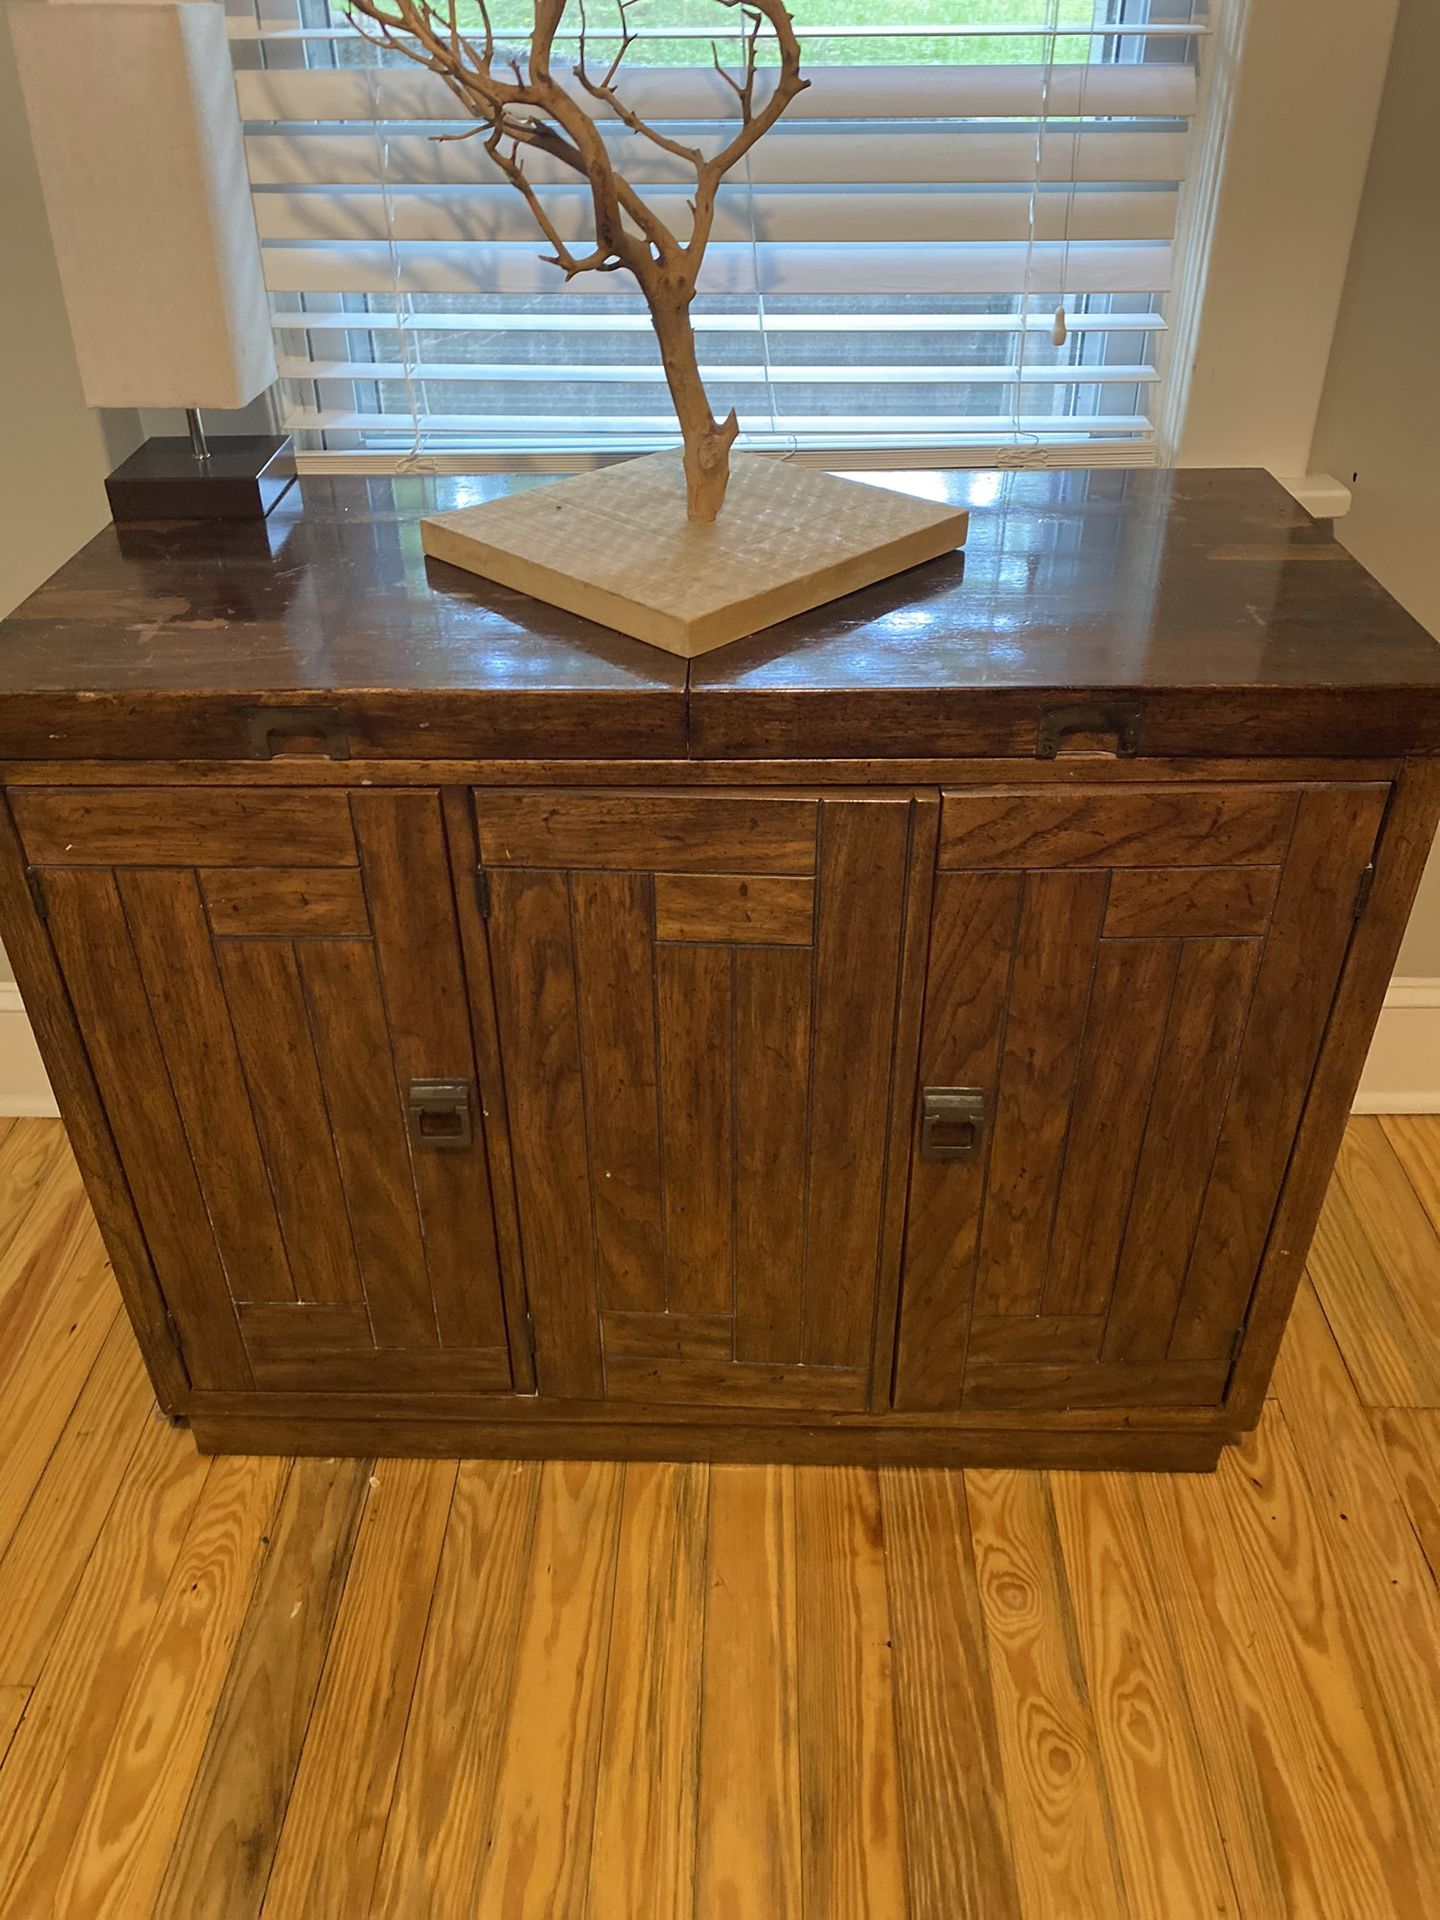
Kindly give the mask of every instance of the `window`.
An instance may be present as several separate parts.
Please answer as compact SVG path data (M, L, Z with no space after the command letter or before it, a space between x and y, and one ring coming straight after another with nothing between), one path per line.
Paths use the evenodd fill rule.
M1155 415L1204 14L1197 0L792 0L812 85L729 179L694 310L701 358L715 411L738 410L746 445L862 464L1145 464L1155 459ZM231 18L239 96L282 371L285 420L314 464L417 457L432 464L557 464L673 443L676 433L644 304L612 275L584 275L565 290L521 199L492 169L479 140L435 140L465 129L439 80L356 35L332 0L259 0ZM709 0L644 0L631 14L642 35L626 59L627 98L687 138L714 139L732 98L711 68L711 41L733 47L740 15ZM679 165L613 123L628 177L656 201L685 198ZM531 171L581 237L586 195ZM524 43L529 0L494 0L492 18ZM605 61L605 7L590 0L590 42ZM1067 337L1051 339L1063 303Z

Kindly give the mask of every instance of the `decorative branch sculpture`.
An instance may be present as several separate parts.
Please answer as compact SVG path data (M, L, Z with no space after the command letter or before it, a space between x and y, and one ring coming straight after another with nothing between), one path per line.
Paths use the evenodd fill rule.
M570 73L581 94L611 112L624 126L695 170L689 238L682 242L618 170L590 107L553 75L552 53L568 0L536 0L526 63L497 43L485 0L475 0L484 36L469 37L459 27L457 0L346 0L352 14L365 15L379 31L365 36L397 51L438 76L479 124L474 131L503 175L520 193L554 254L544 256L569 279L583 272L628 270L640 285L659 341L664 373L683 436L688 515L692 521L713 522L723 504L738 421L733 409L722 423L715 421L699 370L690 310L705 249L713 230L719 185L806 86L792 19L782 0L716 0L744 14L743 63L738 79L726 71L712 42L714 67L736 96L739 124L732 138L711 156L661 132L623 101L616 84L635 36L629 17L637 0L619 0L619 49L599 79L588 69L583 0L578 57ZM544 154L584 179L591 192L594 246L578 254L562 236L525 169L525 154ZM772 88L759 90L758 41L764 21L773 28L780 56Z

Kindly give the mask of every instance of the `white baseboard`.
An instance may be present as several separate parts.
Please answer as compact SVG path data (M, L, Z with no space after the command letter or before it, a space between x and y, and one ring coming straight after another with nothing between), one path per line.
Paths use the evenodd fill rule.
M1356 1113L1440 1113L1440 979L1397 979L1392 982L1355 1103ZM16 986L0 981L0 1116L55 1116L57 1108Z
M1396 979L1391 984L1353 1109L1358 1113L1440 1113L1440 978Z

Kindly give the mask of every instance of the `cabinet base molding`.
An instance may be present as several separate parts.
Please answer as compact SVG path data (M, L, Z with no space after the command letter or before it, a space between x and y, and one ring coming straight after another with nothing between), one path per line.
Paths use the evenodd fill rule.
M1110 1471L1210 1472L1226 1446L1242 1437L1230 1431L918 1427L767 1424L714 1425L544 1421L493 1421L423 1417L359 1418L345 1415L209 1414L192 1410L190 1425L200 1452L286 1455L662 1461L821 1465L997 1467Z

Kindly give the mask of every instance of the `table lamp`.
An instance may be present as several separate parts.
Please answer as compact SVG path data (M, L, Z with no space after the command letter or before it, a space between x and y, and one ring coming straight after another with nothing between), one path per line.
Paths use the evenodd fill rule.
M9 9L19 75L85 397L91 407L185 409L189 436L149 439L109 475L106 484L114 520L263 518L294 480L289 438L259 434L207 439L201 409L243 407L275 381L276 367L222 5L208 0L28 0Z

